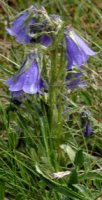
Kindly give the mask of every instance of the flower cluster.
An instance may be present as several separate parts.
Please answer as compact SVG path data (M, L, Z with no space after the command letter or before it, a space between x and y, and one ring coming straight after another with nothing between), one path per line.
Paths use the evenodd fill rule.
M58 15L48 15L45 9L42 7L39 9L33 6L32 5L29 9L19 14L16 18L12 23L10 28L6 28L6 30L10 35L15 37L16 41L16 42L26 44L31 43L35 45L36 44L43 46L42 45L46 48L53 47L54 42L59 38L61 39L57 45L59 45L59 44L64 46L64 50L66 57L66 68L67 74L65 78L65 82L68 89L72 89L77 86L82 87L86 84L80 79L83 75L82 69L82 65L84 65L88 58L88 56L94 56L95 52L90 49L83 39L76 34L72 29L68 27L64 27L64 23ZM20 68L15 75L10 78L3 83L8 86L11 92L14 99L23 93L34 94L38 94L36 93L42 94L41 88L45 89L42 91L46 91L46 87L43 81L43 78L41 73L41 69L38 62L38 57L37 52L36 54L34 49L33 53L29 53ZM62 33L61 37L59 37L60 32ZM88 123L87 126L88 128Z

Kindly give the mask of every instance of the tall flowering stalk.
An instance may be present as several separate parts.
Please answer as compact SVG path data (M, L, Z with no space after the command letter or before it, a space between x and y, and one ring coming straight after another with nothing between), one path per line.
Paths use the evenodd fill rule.
M8 86L11 93L14 99L23 93L34 94L43 94L43 92L47 92L49 96L51 104L57 104L57 99L54 99L56 85L54 85L57 78L60 78L58 87L62 89L62 85L66 85L67 89L72 89L76 87L83 87L86 83L81 79L84 77L83 73L83 69L82 67L86 62L89 56L93 56L97 53L90 49L84 40L74 32L74 30L68 27L64 26L64 23L60 16L54 14L49 16L47 12L44 7L38 8L34 7L36 6L32 6L25 11L24 11L17 16L11 24L11 27L5 29L9 35L15 37L17 43L26 44L32 44L33 48L33 53L29 52L20 68L16 74L3 83ZM46 75L50 76L46 80L47 85L45 84L43 76L43 69L41 65L41 61L39 58L39 51L43 56L47 57L48 63L51 68L46 68ZM64 54L64 62L60 62L60 66L59 71L58 71L56 61L55 62L55 57L62 57ZM56 75L56 70L59 72L57 77ZM61 70L62 76L59 75ZM52 63L50 62L52 57ZM88 128L88 123L87 126Z

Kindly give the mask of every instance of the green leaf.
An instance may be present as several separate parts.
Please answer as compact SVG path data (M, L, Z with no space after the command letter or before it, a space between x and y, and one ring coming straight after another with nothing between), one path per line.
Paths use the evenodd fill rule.
M0 65L0 70L4 71L5 72L10 75L13 75L13 73L4 67L5 66Z
M5 183L3 179L1 179L0 182L0 200L4 200L5 192Z
M69 177L68 183L68 187L74 189L75 190L75 188L73 186L73 184L77 184L78 182L78 176L76 170L77 169L73 169Z
M85 186L81 184L76 184L78 185L74 185L79 191L80 193L84 195L84 197L88 200L94 200L94 194L91 194L93 193L89 190L91 189L89 189Z
M92 105L92 100L88 92L85 91L81 91L80 94L80 96L83 101L86 105Z
M102 184L101 186L102 180L101 181L97 179L95 179L94 182L94 184L98 190L101 190Z
M84 160L83 151L81 149L77 151L76 154L74 162L75 166L79 168L79 170L82 166L84 162Z
M18 193L20 194L17 194L15 200L23 200L25 198L21 195L23 194Z
M69 198L73 198L72 197L77 199L80 200L87 200L87 199L83 197L84 196L77 193L70 188L69 188L62 184L60 184L54 181L48 177L42 172L38 166L37 164L36 166L36 170L40 175L46 183L46 184L54 189L58 192L62 194L63 194Z
M65 145L66 144L62 144L60 147L62 148L60 149L63 149L66 154L67 152L67 154L69 157L72 163L74 162L75 156L75 152L69 144Z
M102 181L102 173L93 171L89 171L89 172L81 174L79 177L80 181L83 180L89 180L87 179L94 180L96 179Z

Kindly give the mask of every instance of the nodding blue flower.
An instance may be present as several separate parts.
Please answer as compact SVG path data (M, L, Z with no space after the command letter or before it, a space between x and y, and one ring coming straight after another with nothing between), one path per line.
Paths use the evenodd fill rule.
M94 56L96 53L90 49L84 41L84 40L79 37L75 32L71 30L65 29L65 33L63 34L65 34L66 48L66 52L67 64L66 68L69 69L71 69L73 65L78 67L79 68L83 65L84 65L88 58L88 56Z
M29 14L27 11L23 13L16 18L12 23L12 24L11 28L6 28L7 31L10 35L15 37L17 42L20 43L32 43L34 42L39 43L47 47L48 46L51 44L51 40L49 36L47 34L43 34L39 37L34 40L32 38L29 33L28 29L30 29L30 27L34 25L36 20L35 19L34 17L30 18L29 19ZM34 32L37 33L37 31ZM39 24L38 25L39 27Z
M82 76L83 75L82 72L74 72L72 68L71 70L69 70L67 71L67 75L65 81L66 79L66 84L68 88L68 89L72 89L78 86L82 88L83 87L85 86L85 82L80 79Z
M16 91L12 92L11 93L12 102L17 105L19 105L23 102L22 101L25 97L24 93L21 89L20 91Z
M69 89L72 89L78 86L79 87L81 88L85 86L85 83L80 80L72 80L74 81L70 81L68 85L67 85Z
M40 94L42 93L41 90L42 87L45 88L45 84L44 86L43 81L40 77L38 66L36 59L36 56L33 54L29 54L24 62L21 67L16 74L4 82L4 84L8 86L10 91L13 92L17 92L22 91L26 93L33 94L40 93Z
M25 12L23 13L16 18L12 23L12 24L11 28L6 28L7 31L10 35L15 37L17 42L20 43L30 43L31 41L31 39L27 32L29 25L31 25L35 22L34 18L32 18L28 20L27 19L28 17L29 16L28 12ZM25 21L27 20L27 22Z
M89 115L85 113L87 112L83 112L81 116L81 120L82 132L85 137L87 137L91 135L92 131L91 123L89 117L87 116Z

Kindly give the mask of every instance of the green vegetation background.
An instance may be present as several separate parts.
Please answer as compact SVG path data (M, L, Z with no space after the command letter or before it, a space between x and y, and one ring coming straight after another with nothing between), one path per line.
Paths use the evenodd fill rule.
M101 0L47 0L38 1L12 0L0 0L0 200L81 200L90 200L101 199L102 189L102 108L102 4ZM82 90L76 88L70 93L62 93L65 100L63 106L59 98L59 107L58 111L52 106L50 109L50 100L46 106L45 102L45 98L39 99L35 95L31 97L29 102L25 102L21 107L14 106L11 102L10 95L7 88L3 85L3 81L17 70L18 66L21 64L24 53L25 47L16 43L14 39L7 35L5 28L17 13L27 8L33 3L42 5L47 9L48 13L52 13L59 14L66 23L66 25L70 25L76 29L89 43L89 44L94 51L98 52L97 56L89 59L87 65L84 66L84 71L86 79L87 85L86 89ZM88 138L84 138L81 131L79 115L83 110L91 113L90 118L92 125L92 135ZM64 107L68 110L65 117L61 118L60 114ZM47 111L49 111L53 120L49 126ZM74 118L68 122L66 120L70 114L74 114ZM53 94L56 98L58 87Z

